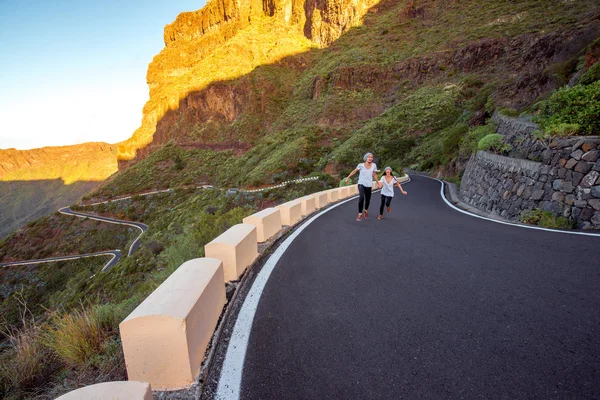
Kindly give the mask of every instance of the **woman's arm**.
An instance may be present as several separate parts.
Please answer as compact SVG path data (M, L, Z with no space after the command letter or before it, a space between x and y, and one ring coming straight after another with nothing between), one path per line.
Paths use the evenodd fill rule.
M345 179L346 183L348 183L349 179L358 172L358 168L356 168L348 175L349 176Z
M380 181L378 177L377 173L374 169L373 172L373 176L377 182L378 184L378 188L381 189L383 185Z

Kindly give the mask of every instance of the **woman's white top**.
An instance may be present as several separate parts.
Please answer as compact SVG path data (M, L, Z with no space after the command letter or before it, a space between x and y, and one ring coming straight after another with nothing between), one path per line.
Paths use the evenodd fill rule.
M384 175L380 180L380 181L383 185L382 187L381 194L389 197L393 197L394 195L394 191L393 186L398 182L393 176L392 178L390 182L391 183L388 183Z
M377 168L375 163L371 163L371 168L367 169L363 163L361 163L357 165L357 169L359 170L359 175L358 184L366 187L370 187L372 186L373 178L373 173Z

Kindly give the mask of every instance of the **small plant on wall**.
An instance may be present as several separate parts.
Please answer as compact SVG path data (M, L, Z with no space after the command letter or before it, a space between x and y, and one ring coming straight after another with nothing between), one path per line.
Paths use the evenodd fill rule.
M542 226L542 227L556 229L573 229L573 222L566 218L561 216L557 216L549 211L544 211L538 208L522 212L520 217L521 221L527 224Z
M512 149L509 144L504 143L502 134L492 133L494 134L489 134L480 139L478 143L478 150L488 151L497 154L504 155L508 153Z
M578 134L580 127L578 124L564 123L558 123L558 124L549 126L542 130L537 129L533 132L535 139L543 144L548 149L550 145L554 139L571 136L575 136Z

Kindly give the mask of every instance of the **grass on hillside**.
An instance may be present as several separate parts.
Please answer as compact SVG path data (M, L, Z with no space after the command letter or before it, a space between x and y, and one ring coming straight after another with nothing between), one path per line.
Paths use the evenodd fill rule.
M214 189L197 190L192 188L177 189L172 192L146 196L85 208L89 212L116 217L125 216L148 224L151 228L142 236L140 249L133 255L124 258L108 272L99 273L106 260L98 258L5 269L2 281L11 283L10 287L0 286L3 292L9 293L0 304L2 318L0 328L18 339L0 351L0 361L5 368L0 369L0 394L8 398L21 399L41 393L52 398L80 386L108 380L126 380L122 351L118 335L118 324L146 297L184 262L204 255L204 245L234 224L241 223L243 218L259 209L272 206L331 186L334 182L326 179L321 181L312 181L260 193L228 195L225 191ZM41 219L22 232L23 237L29 237L27 229L39 229L38 224L49 222ZM29 319L22 318L23 303L30 309ZM26 370L21 376L14 372ZM74 226L77 222L74 217L71 222Z

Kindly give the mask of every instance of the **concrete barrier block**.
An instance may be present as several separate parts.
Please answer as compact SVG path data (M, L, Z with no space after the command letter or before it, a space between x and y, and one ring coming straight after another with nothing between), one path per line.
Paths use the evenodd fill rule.
M276 207L280 210L281 216L281 222L283 225L292 226L296 223L301 220L302 216L302 207L301 202L297 200L293 200L282 204Z
M307 196L297 199L300 201L301 205L301 210L302 216L306 216L310 214L315 211L316 207L315 204L316 200L314 196Z
M258 242L264 242L279 232L282 227L280 210L276 208L268 208L266 209L251 215L243 219L243 223L255 225L257 229L257 238Z
M325 191L325 192L327 195L328 204L329 203L335 202L339 200L339 193L338 188L334 188L336 189L330 189Z
M400 177L397 179L399 183L403 183L408 181L409 180L409 176L407 175L403 175L405 176Z
M258 256L257 235L257 229L255 225L251 224L237 224L227 230L209 243L205 245L205 256L218 259L223 262L224 278L225 282L229 281L236 280L240 277L247 267L251 265Z
M116 381L114 382L105 382L84 387L70 392L57 398L56 400L153 400L153 397L150 384L145 382L127 381Z
M120 325L120 332L128 376L129 380L149 382L155 390L173 390L183 388L192 384L198 375L208 343L213 334L226 300L222 261L214 258L201 258L188 261L183 264L138 306Z
M373 181L372 184L372 190L377 190L378 188L378 183L377 181Z
M327 195L325 192L318 192L312 195L312 196L315 200L315 208L318 209L325 207L328 204Z
M355 195L359 194L358 185L352 185L348 187L350 188L350 194L351 196L355 196Z
M340 199L345 199L349 197L350 195L350 187L348 186L344 186L339 189L340 193Z

